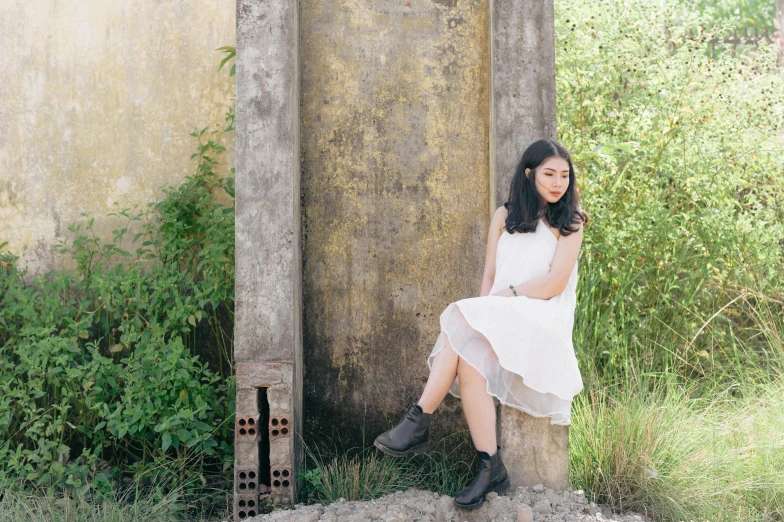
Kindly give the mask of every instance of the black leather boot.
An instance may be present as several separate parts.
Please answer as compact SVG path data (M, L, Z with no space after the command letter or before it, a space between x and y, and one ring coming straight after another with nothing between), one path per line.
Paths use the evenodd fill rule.
M455 496L453 503L456 508L467 510L472 510L481 506L487 493L493 491L501 493L505 491L509 488L510 484L506 469L501 459L500 452L500 446L498 446L495 454L491 456L486 452L481 451L477 451L480 461L480 469L473 481Z
M409 409L400 423L390 430L378 436L374 441L374 445L383 452L393 456L402 457L411 453L416 454L424 453L428 450L430 418L432 414L424 413L419 405L414 403Z

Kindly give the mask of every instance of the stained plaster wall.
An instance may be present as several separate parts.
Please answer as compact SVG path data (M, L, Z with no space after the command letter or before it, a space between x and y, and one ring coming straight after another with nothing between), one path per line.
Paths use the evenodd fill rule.
M216 71L221 55L213 49L235 43L235 0L169 0L165 2L80 0L0 0L0 143L0 243L6 241L32 275L71 264L54 249L56 243L73 235L66 229L84 210L95 214L97 232L108 238L115 222L103 218L117 202L125 208L161 197L160 185L177 183L185 176L193 173L195 142L189 134L195 129L221 122L235 90L226 70ZM230 164L231 149L224 160Z
M301 0L300 9L302 197L303 211L303 308L305 426L311 433L338 438L345 447L362 443L363 429L367 444L401 415L407 404L419 396L427 376L426 358L439 334L439 316L449 302L479 294L490 211L489 205L488 4L483 0L371 1ZM466 428L457 401L451 398L441 408L435 438L457 427Z

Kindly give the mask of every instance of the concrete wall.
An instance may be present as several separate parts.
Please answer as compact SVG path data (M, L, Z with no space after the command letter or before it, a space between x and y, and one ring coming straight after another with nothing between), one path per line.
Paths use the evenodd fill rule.
M365 445L399 419L408 404L420 395L427 376L426 358L439 334L439 316L449 302L479 294L489 214L489 79L488 2L484 0L430 0L414 2L302 0L300 33L303 236L303 315L305 428L317 437L337 437L344 447L361 444L364 429ZM434 427L436 438L457 427L466 428L458 402L449 396Z
M235 43L235 0L169 0L165 2L81 0L0 0L0 176L0 242L9 241L11 250L22 256L22 264L35 273L70 264L55 251L54 244L71 235L67 228L84 210L97 214L96 228L108 237L113 224L100 219L118 201L124 206L151 201L160 196L159 185L174 184L195 170L190 158L195 143L189 132L221 121L235 89L226 69L216 72L221 55L213 49Z
M237 326L238 419L270 431L268 437L238 431L237 468L293 474L300 462L301 390L307 430L321 439L332 437L345 448L369 441L399 419L406 406L419 396L427 376L426 358L439 333L439 316L448 303L479 293L489 215L503 201L513 165L529 141L554 132L550 28L552 3L535 0L497 1L492 9L489 0L424 0L417 2L326 0L117 2L42 0L30 3L0 0L0 42L5 50L0 67L0 236L34 273L65 265L52 246L71 234L65 228L84 211L104 216L116 201L125 207L159 198L159 188L193 172L191 130L220 122L233 93L233 81L215 71L220 56L214 48L235 43L235 19L242 34L238 67ZM466 425L458 402L449 396L434 424L434 440ZM280 503L294 500L294 484L256 484L254 496L264 490ZM98 221L98 233L108 236L113 223ZM285 420L294 432L273 429Z

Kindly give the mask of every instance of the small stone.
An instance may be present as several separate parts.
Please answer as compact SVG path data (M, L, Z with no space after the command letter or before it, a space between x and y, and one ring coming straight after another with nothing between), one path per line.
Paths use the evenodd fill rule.
M296 515L295 520L303 522L318 522L320 518L320 514L316 511L312 511L302 515L298 514Z
M497 492L492 491L492 492L487 493L485 498L487 502L488 501L496 499L499 496Z
M533 522L533 513L530 506L524 504L520 504L517 508L517 522Z
M544 485L542 484L538 484L532 487L534 492L539 493L543 492L545 489Z
M533 507L533 511L537 513L547 514L551 514L552 510L549 502L545 500L541 500L536 502Z

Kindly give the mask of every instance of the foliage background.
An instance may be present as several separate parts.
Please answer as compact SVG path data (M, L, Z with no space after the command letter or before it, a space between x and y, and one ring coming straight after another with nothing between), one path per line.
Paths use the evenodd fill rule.
M780 363L766 352L767 339L750 327L748 306L758 310L761 293L771 298L780 296L784 229L784 106L782 73L775 65L775 49L766 45L740 57L726 52L713 59L705 51L705 41L726 34L727 29L671 0L650 2L604 0L563 11L557 16L557 78L560 139L574 150L583 196L594 222L586 236L580 292L581 314L575 342L582 348L582 359L602 379L631 374L632 365L643 371L675 371L685 377L719 379L721 372L740 373L750 361L754 366Z
M674 0L600 0L556 3L558 136L574 153L582 197L592 221L585 231L574 341L586 388L575 400L570 435L570 473L573 486L585 489L596 501L649 514L656 520L784 520L784 441L781 436L784 354L784 121L784 71L776 66L776 47L764 43L753 49L711 49L709 43L752 23L771 27L773 2L681 2Z

